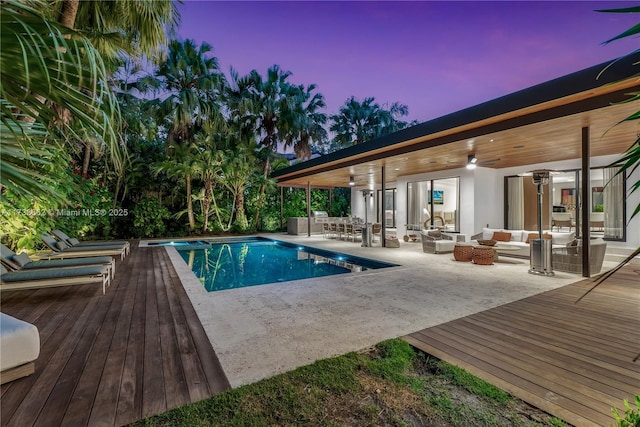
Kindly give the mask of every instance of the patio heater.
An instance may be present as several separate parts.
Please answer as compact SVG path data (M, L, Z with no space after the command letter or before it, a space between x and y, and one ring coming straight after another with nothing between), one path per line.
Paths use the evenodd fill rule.
M364 198L365 212L365 217L364 224L362 230L362 242L361 247L371 247L371 226L368 221L368 199L374 195L370 190L361 190Z
M531 274L537 274L547 276L554 276L551 259L552 250L552 243L551 239L543 239L542 215L543 195L543 186L549 183L550 170L534 170L532 174L533 183L537 185L537 220L538 224L539 238L530 240L530 268L528 272Z

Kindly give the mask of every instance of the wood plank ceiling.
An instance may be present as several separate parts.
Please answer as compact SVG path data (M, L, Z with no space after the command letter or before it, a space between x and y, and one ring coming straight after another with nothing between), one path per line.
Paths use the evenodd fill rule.
M473 154L478 158L479 166L497 169L524 166L532 164L581 158L581 130L585 125L590 127L591 157L623 153L636 138L640 130L638 122L627 122L614 126L617 122L638 110L638 101L607 106L601 108L490 133L481 133L487 128L488 120L469 124L465 129L450 129L449 134L470 133L475 136L440 145L412 150L407 147L423 145L430 140L441 138L443 133L426 136L380 149L341 159L302 171L278 177L278 185L288 187L305 187L309 181L314 188L331 187L347 187L351 176L355 178L356 186L381 185L381 168L385 165L386 183L394 182L400 176L461 168L466 166L468 155ZM493 123L516 119L532 113L536 113L574 101L576 97L568 97L573 99L559 100L496 117L489 121ZM615 89L624 88L637 89L637 79L629 79ZM586 94L579 94L583 99L599 95L593 91ZM394 154L400 148L404 153ZM606 91L614 90L610 85ZM472 133L478 128L477 134Z

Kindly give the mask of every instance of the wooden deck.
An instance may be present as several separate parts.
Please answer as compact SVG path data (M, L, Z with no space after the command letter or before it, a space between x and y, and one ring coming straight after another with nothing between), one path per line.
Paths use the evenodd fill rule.
M576 426L607 426L613 423L611 408L616 407L624 413L622 401L626 398L633 403L633 394L640 394L640 361L634 361L640 352L640 267L627 266L602 284L580 302L575 302L594 284L590 279L414 333L404 337L410 344L432 355L463 368L526 401Z
M210 397L228 388L229 384L215 353L179 280L163 248L132 248L131 253L122 263L118 260L115 279L103 297L100 286L90 284L77 286L25 291L2 292L2 312L35 324L40 331L41 353L36 362L35 374L1 386L0 421L2 426L80 426L85 425L118 426L183 405Z

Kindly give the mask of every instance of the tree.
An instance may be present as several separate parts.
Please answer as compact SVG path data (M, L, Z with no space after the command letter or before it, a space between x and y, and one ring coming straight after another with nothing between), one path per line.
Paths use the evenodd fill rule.
M114 96L106 87L107 73L100 55L89 40L58 24L44 18L38 11L19 2L9 0L1 4L1 21L2 33L0 53L0 132L3 146L0 161L1 172L0 185L26 197L46 195L53 198L57 194L52 185L43 182L44 166L48 165L56 154L52 150L58 140L88 137L102 141L111 146L117 144L113 125L118 109ZM74 121L70 122L52 105L57 105L72 114Z
M187 208L189 226L190 230L195 230L195 217L193 208L192 193L192 178L198 174L200 170L197 148L195 144L191 143L189 144L172 144L169 148L170 154L168 159L156 165L156 174L164 172L170 177L177 179L184 179L185 185L185 193Z
M297 99L295 104L296 110L291 120L294 124L294 132L288 145L293 145L295 155L297 159L304 160L311 158L311 147L314 145L322 145L327 139L327 133L325 127L327 120L327 114L318 111L326 107L323 95L319 93L312 93L316 89L316 85L312 84L305 87L302 85L298 86L298 90Z
M400 120L401 117L408 115L408 106L394 102L389 109L385 109L375 102L373 97L366 98L361 102L351 96L340 109L339 113L330 117L330 130L336 134L334 138L338 146L345 147L365 142L407 127L409 123Z
M162 94L169 94L164 99L156 98L161 118L169 123L168 141L180 143L193 142L194 135L201 129L205 121L224 121L218 101L225 82L224 76L220 73L217 58L208 55L213 48L208 44L203 42L198 48L193 40L178 41L173 39L169 44L167 56L155 72L155 80L146 80L147 86L157 90Z
M279 143L284 144L288 141L293 141L295 133L294 113L298 99L298 88L288 82L290 72L281 70L278 65L274 65L268 69L266 78L262 77L255 69L240 79L236 73L232 71L231 107L234 117L241 129L250 129L256 135L259 145L272 153L276 150ZM257 204L254 215L254 228L257 226L267 184L263 182L260 187ZM263 178L266 182L271 171L271 155L266 155L263 167Z
M124 0L100 1L59 0L55 1L36 3L44 14L53 20L57 20L64 27L75 30L89 39L105 61L108 70L114 71L125 57L140 58L144 56L154 58L159 54L161 48L166 45L167 39L166 33L176 25L179 18L175 2L168 0L138 0L134 1ZM83 176L87 176L92 150L96 150L95 142L88 138L83 141L85 147L82 171ZM114 158L123 157L121 153L114 153Z
M225 160L222 153L215 144L215 140L218 135L207 132L203 137L203 141L197 144L197 150L195 166L195 176L203 181L204 187L202 206L203 223L202 224L202 233L208 232L208 220L210 212L211 203L215 200L214 191L214 187L221 172L222 165Z
M629 178L640 166L640 134L637 134L635 140L623 154L621 158L608 166L615 167L623 164L615 175L627 173ZM583 298L604 281L610 277L617 271L629 263L636 257L640 255L640 247L639 247L617 266L613 269L603 274L598 280L592 288L582 295L578 301ZM604 42L606 44L628 37L637 37L640 33L640 22L622 33ZM615 13L640 13L640 5L634 7L618 9L598 10L598 12ZM636 121L640 120L640 110L627 117L622 119L618 124L627 121ZM640 100L640 91L635 91L630 93L630 98L624 102L636 102ZM640 179L631 185L630 193L640 190ZM640 213L640 203L634 210L630 218L631 219ZM636 49L628 55L639 52L640 49ZM634 362L640 358L639 354L634 360ZM601 74L607 71L605 67ZM638 66L638 63L633 64Z
M203 43L198 47L193 40L180 41L172 40L169 44L166 60L161 63L155 73L155 78L142 80L142 86L156 89L166 96L164 99L158 98L153 101L158 107L159 119L167 123L168 132L167 141L177 153L177 168L184 174L188 187L187 203L189 226L191 230L195 229L195 219L191 197L191 178L199 172L197 154L202 154L196 144L196 136L206 124L209 128L218 128L224 126L224 120L220 98L225 85L224 77L219 71L217 58L208 56L212 48L207 43ZM167 164L163 163L163 170L172 170Z

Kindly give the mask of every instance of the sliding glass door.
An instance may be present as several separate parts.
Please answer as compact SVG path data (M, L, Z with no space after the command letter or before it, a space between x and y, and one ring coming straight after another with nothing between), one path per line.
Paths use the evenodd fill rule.
M381 224L384 219L385 223L385 227L394 228L397 226L396 221L396 215L397 211L396 206L396 188L392 189L386 189L385 192L384 199L382 196L382 190L377 190L377 222Z
M407 226L413 229L428 228L436 228L446 231L459 232L459 177L413 182L407 184Z
M589 200L585 201L590 206L589 221L589 232L592 237L601 237L608 240L625 240L625 197L626 191L624 174L617 175L619 167L606 168L594 168L590 170ZM543 203L543 229L555 231L573 231L580 237L583 222L581 206L582 185L580 170L554 172L551 177L549 186L544 186ZM508 228L533 230L537 229L537 192L528 176L512 176L506 178L505 219Z

